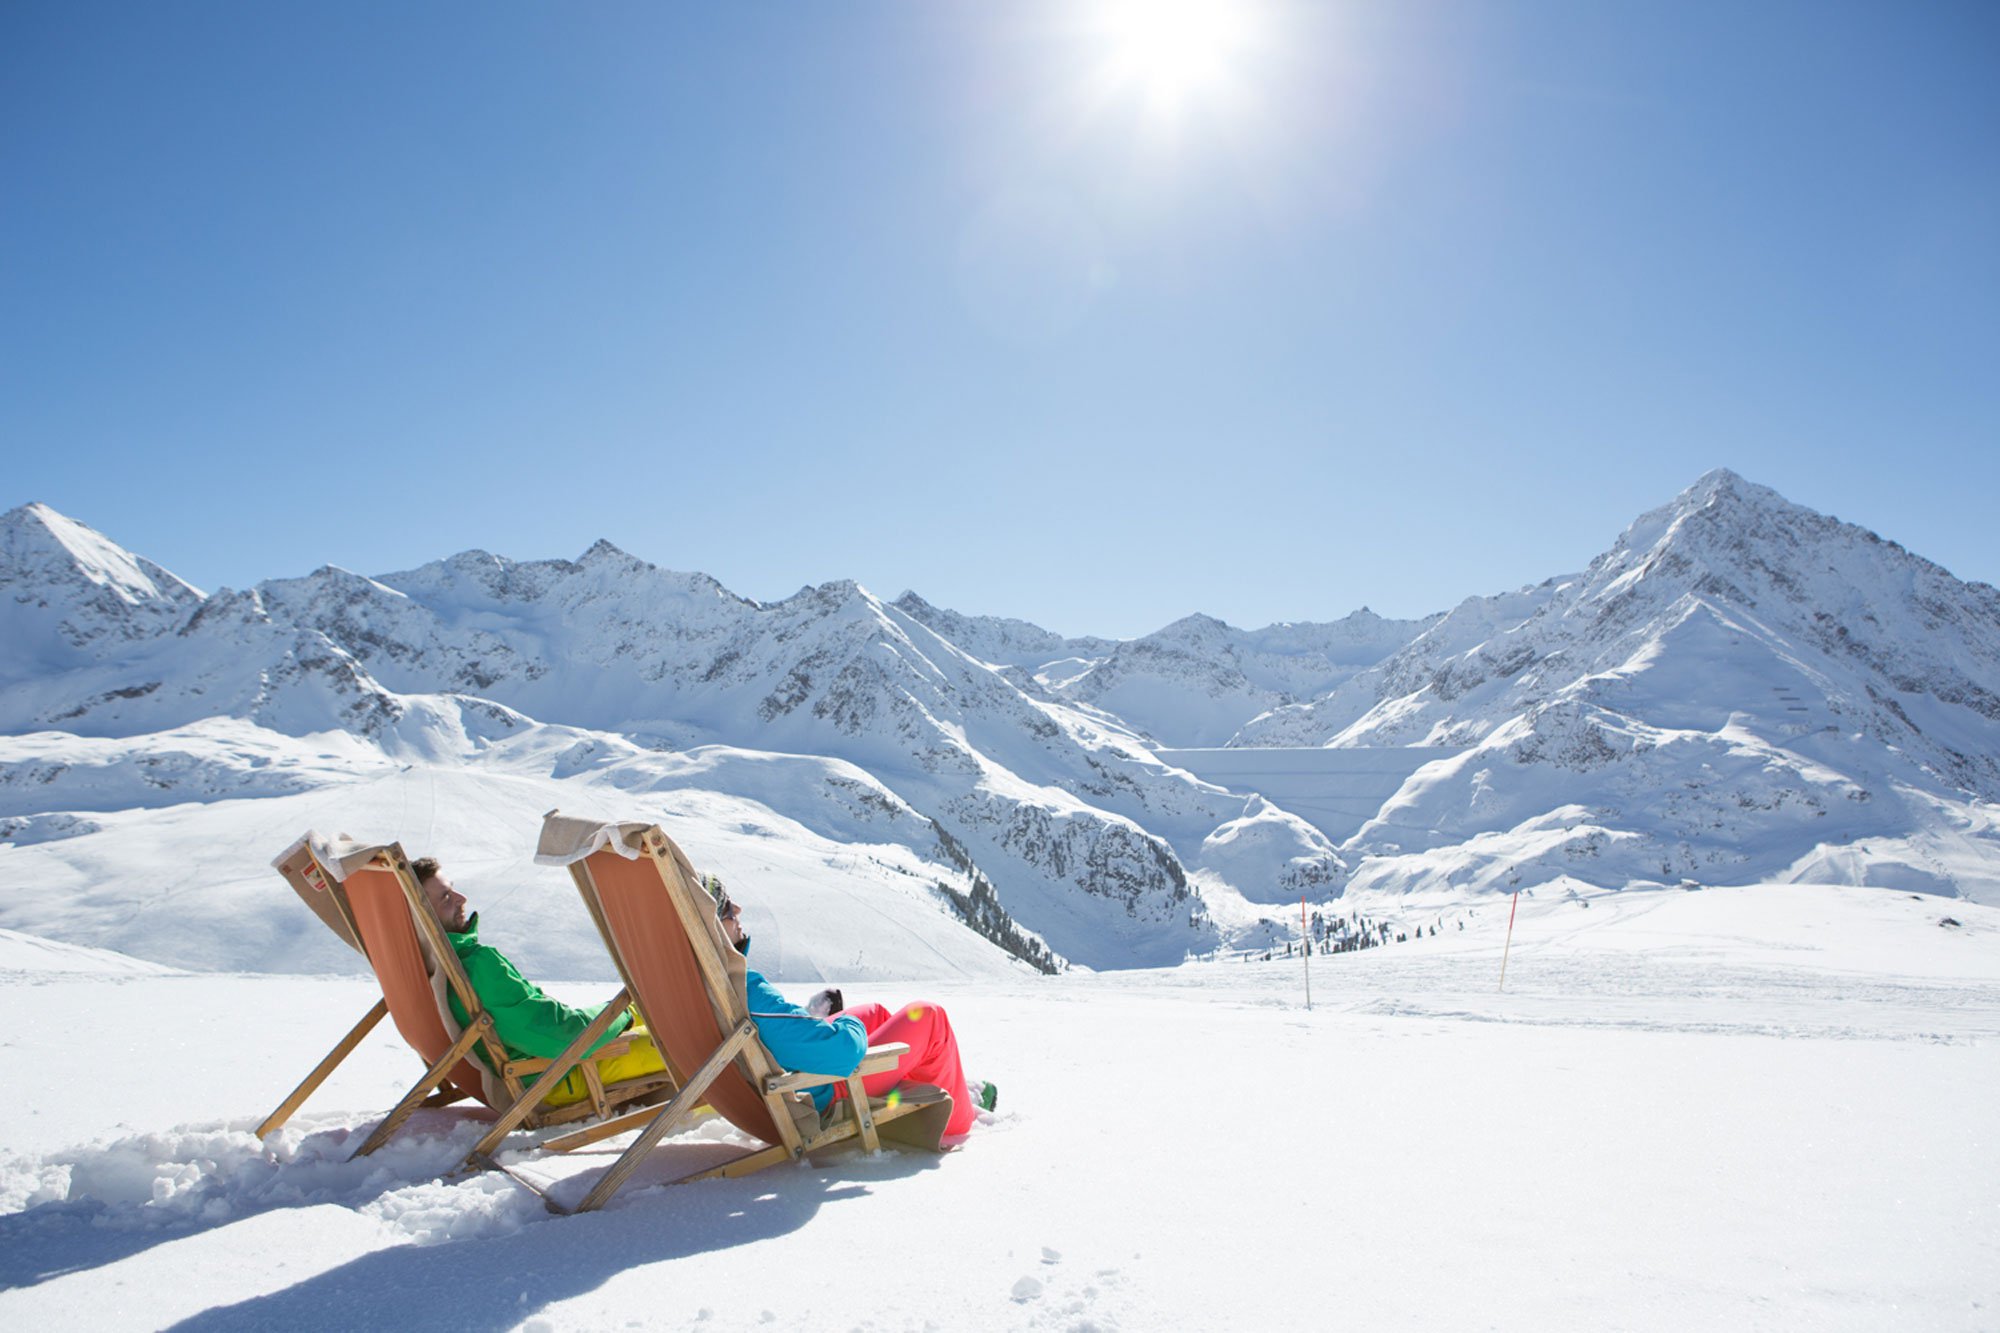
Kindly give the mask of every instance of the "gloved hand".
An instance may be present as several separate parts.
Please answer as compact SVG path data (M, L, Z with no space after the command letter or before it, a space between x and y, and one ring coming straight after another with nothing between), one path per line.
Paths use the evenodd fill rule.
M815 1016L825 1018L841 1012L844 1007L843 996L838 988L829 988L821 991L812 997L807 1006L808 1011Z

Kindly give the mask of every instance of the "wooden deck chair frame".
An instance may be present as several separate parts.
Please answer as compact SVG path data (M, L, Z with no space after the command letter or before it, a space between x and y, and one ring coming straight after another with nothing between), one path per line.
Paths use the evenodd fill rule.
M596 1210L612 1197L660 1140L683 1125L705 1098L738 1128L770 1145L672 1182L741 1175L855 1142L873 1152L884 1138L936 1150L953 1105L946 1092L924 1085L903 1085L887 1098L870 1100L861 1082L864 1076L893 1068L909 1048L903 1043L869 1047L858 1069L844 1077L785 1072L760 1041L746 1002L740 956L728 945L714 916L714 905L684 854L656 824L611 824L568 818L553 810L545 819L537 862L567 868L624 982L663 1051L683 1033L664 1024L677 1014L652 1011L667 1003L660 959L643 956L648 945L670 953L678 936L692 956L714 1025L710 1030L695 1016L696 1043L714 1043L664 1108L627 1115L546 1145L572 1147L622 1131L650 1118L642 1131L571 1212ZM647 919L656 932L641 940L629 914L631 903L663 898L672 911ZM805 1089L845 1082L848 1096L835 1102L824 1124ZM688 1049L681 1050L682 1065L696 1065Z
M444 1105L472 1096L499 1112L494 1143L518 1127L539 1128L612 1113L618 1107L672 1093L679 1085L671 1070L606 1085L595 1062L626 1052L631 1042L623 1036L583 1058L625 1007L630 995L621 989L579 1037L555 1059L510 1059L398 843L365 847L345 838L326 839L308 832L272 863L327 928L370 962L385 993L256 1130L260 1139L284 1124L394 1006L384 968L415 963L424 970L430 993L430 1013L395 1013L397 1025L414 1049L443 1046L417 1083L351 1156L358 1159L381 1147L420 1107ZM589 1096L571 1105L545 1110L540 1105L574 1067L582 1069ZM446 998L447 987L470 1019L460 1028ZM371 957L366 942L372 937L383 958ZM427 1017L442 1029L443 1040L424 1024ZM478 1046L485 1064L466 1058Z

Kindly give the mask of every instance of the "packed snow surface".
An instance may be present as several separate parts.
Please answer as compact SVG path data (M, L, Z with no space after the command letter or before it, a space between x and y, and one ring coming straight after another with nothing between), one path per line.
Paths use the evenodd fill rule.
M1310 1010L1302 959L1227 956L1170 970L925 983L952 1016L972 1071L1002 1088L965 1147L942 1158L891 1152L672 1188L654 1183L733 1152L733 1134L713 1122L668 1143L603 1213L558 1218L506 1174L442 1180L478 1131L457 1109L425 1113L389 1147L355 1164L345 1155L414 1076L416 1061L382 1028L291 1123L260 1145L248 1131L373 1000L359 979L157 972L0 935L10 1072L0 1103L0 1323L13 1328L844 1328L921 1329L1394 1328L1979 1330L2000 1327L2000 909L1889 890L1796 885L1606 893L1569 884L1522 895L1501 992L1506 899L1395 920L1408 943L1312 959ZM612 1149L555 1161L518 1135L506 1162L569 1200L609 1163ZM881 976L849 988L893 1000L918 997ZM559 988L579 1001L609 990L602 978Z

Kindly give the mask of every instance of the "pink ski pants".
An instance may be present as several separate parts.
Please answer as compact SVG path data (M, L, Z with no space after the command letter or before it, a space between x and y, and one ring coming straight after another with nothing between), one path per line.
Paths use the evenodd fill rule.
M881 1097L902 1082L935 1085L952 1097L953 1109L945 1131L947 1136L964 1136L975 1122L977 1110L967 1088L955 1035L944 1009L927 1001L916 1001L892 1011L875 1002L849 1006L843 1011L858 1018L867 1030L869 1044L906 1043L910 1048L894 1068L866 1077L862 1082L870 1097ZM835 1096L845 1096L845 1085L835 1085Z

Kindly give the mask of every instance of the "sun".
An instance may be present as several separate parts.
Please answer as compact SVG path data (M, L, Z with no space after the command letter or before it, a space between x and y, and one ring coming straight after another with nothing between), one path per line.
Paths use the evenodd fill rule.
M1157 111L1176 112L1195 95L1219 89L1238 75L1240 62L1256 36L1255 4L1239 0L1104 0L1098 27L1109 49L1108 74L1115 83L1139 90Z

